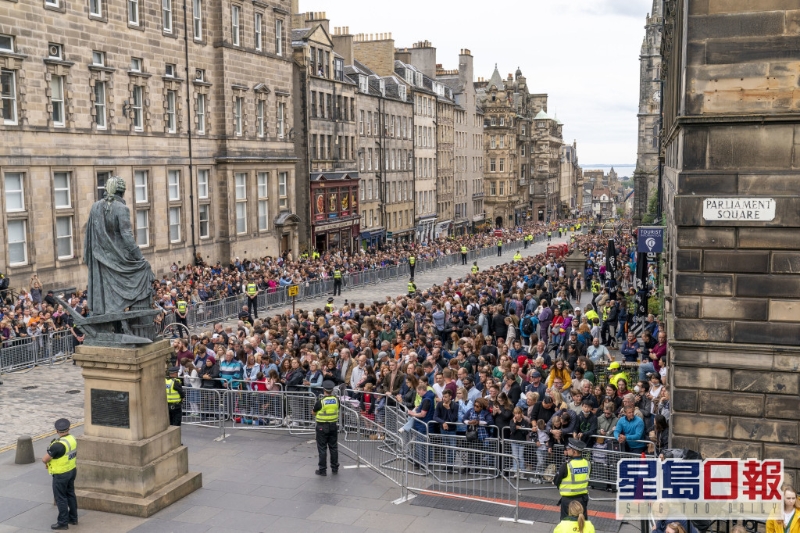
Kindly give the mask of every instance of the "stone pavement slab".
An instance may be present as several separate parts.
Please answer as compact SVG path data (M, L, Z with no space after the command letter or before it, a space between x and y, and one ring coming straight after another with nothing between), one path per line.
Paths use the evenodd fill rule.
M147 519L143 519L83 510L79 512L80 525L73 529L82 533L130 532L179 533L250 532L331 533L449 531L468 533L487 533L495 531L532 531L542 533L552 531L552 524L537 523L532 526L498 521L496 517L393 503L400 491L390 480L367 468L343 469L338 476L316 477L313 473L316 457L316 448L307 435L298 437L252 430L233 430L224 441L214 441L220 434L214 429L183 425L182 441L189 447L192 469L203 472L205 487ZM0 532L48 531L56 516L56 510L49 496L50 478L41 464L15 465L13 451L0 452L0 478L5 480L0 487ZM37 457L44 453L47 442L42 440L33 443ZM208 479L208 474L217 474L221 471L231 474L227 480ZM355 465L355 459L343 453L340 460L343 466ZM634 533L633 527L625 526L621 533ZM503 515L506 509L498 507L497 517ZM235 477L249 473L253 473L244 480ZM281 468L288 463L295 468Z

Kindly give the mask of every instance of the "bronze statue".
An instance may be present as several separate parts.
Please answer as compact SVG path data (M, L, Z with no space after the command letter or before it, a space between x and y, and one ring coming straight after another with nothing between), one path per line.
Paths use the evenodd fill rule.
M86 229L84 248L84 261L89 270L88 281L87 304L92 313L90 317L83 317L73 311L63 300L59 302L73 317L76 325L86 333L85 344L97 346L133 346L150 343L156 338L156 329L152 318L161 311L152 307L152 296L154 276L150 265L144 257L134 238L129 210L123 198L126 188L125 180L115 175L107 180L105 197L92 206Z

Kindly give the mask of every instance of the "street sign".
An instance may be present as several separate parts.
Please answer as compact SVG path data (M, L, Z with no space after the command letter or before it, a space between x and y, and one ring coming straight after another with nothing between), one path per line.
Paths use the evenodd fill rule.
M290 297L294 297L298 296L299 292L299 286L297 285L292 285L288 287L287 294Z
M662 253L663 249L664 227L648 227L642 226L638 228L638 244L637 251L641 253Z

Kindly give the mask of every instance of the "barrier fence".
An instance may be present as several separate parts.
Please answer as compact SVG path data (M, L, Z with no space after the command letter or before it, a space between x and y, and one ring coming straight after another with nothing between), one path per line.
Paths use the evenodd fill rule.
M51 365L61 363L70 358L74 352L75 340L70 330L62 330L51 333L27 337L19 337L3 341L0 345L0 373L27 371L39 365Z

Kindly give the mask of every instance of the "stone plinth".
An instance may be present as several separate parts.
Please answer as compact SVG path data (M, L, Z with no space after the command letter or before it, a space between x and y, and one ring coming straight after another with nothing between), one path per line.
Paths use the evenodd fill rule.
M566 270L568 277L572 272L573 270L577 270L578 273L583 274L585 269L586 262L586 258L584 254L579 249L575 248L570 255L566 257L564 261L566 266Z
M180 428L169 426L164 382L165 360L171 349L168 341L164 340L136 349L127 349L79 346L73 358L82 369L85 385L85 434L78 439L79 453L79 474L76 481L76 490L80 508L144 517L148 517L201 487L201 474L188 472L188 449L181 444Z

